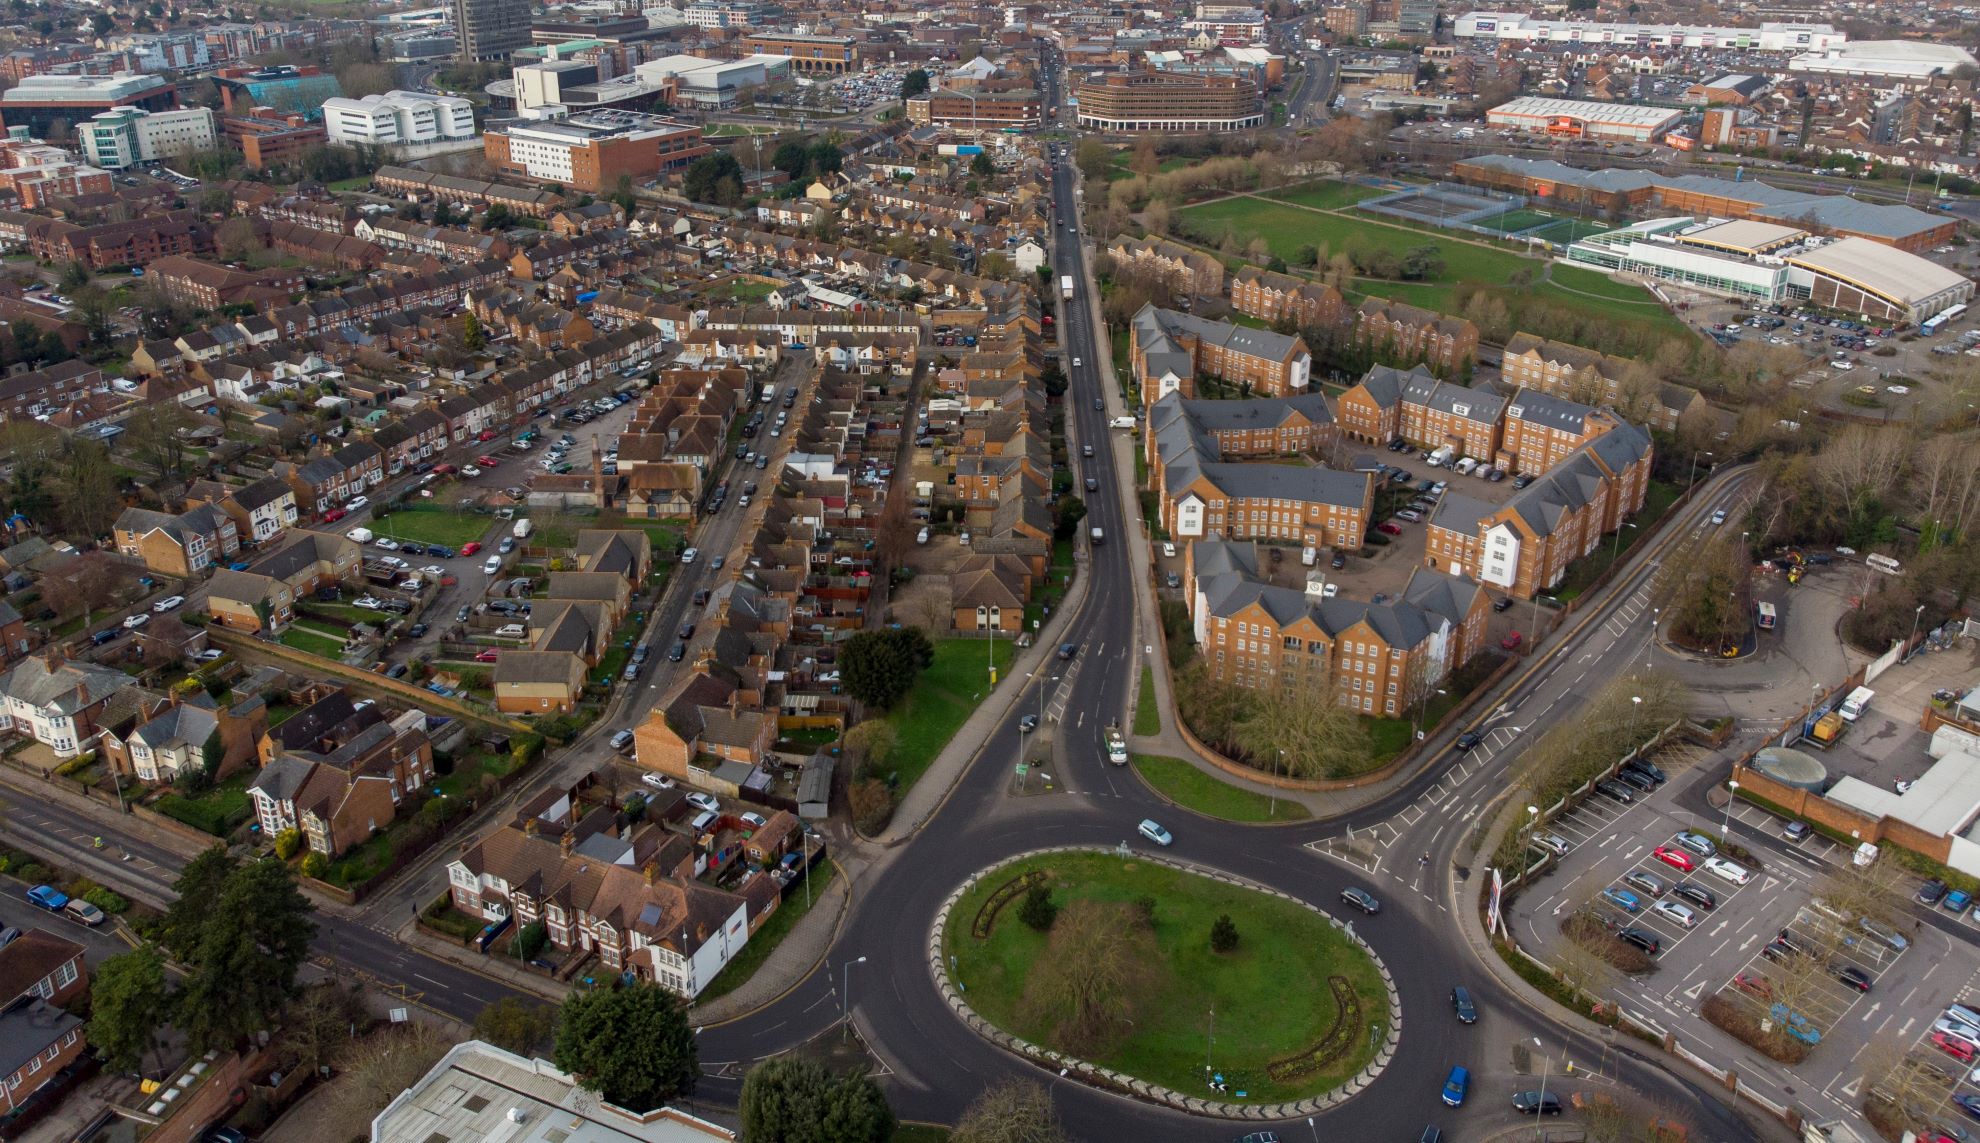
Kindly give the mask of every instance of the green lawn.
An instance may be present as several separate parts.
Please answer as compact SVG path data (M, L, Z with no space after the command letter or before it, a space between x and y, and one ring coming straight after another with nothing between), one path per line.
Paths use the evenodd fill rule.
M374 835L329 864L322 879L330 884L345 888L368 881L383 872L392 859L392 831L388 829Z
M1112 182L1134 177L1135 173L1130 167L1133 155L1130 151L1123 150L1116 153L1111 160L1107 176L1108 181ZM1185 168L1197 160L1185 156L1173 156L1158 161L1158 172L1164 174Z
M301 627L293 625L282 633L279 641L285 645L317 656L335 660L339 658L342 650L342 641Z
M421 505L398 510L383 519L374 522L373 529L379 535L426 544L439 544L458 551L466 542L483 541L497 521L491 517Z
M711 286L706 295L711 299L750 303L763 301L775 287L771 283L750 279L732 279Z
M1234 198L1187 208L1178 215L1200 241L1215 244L1228 224L1241 246L1263 236L1276 256L1290 261L1301 246L1324 244L1333 252L1380 248L1398 252L1421 246L1435 246L1446 267L1442 275L1434 281L1408 282L1357 277L1354 288L1359 292L1447 313L1456 311L1455 285L1467 281L1502 287L1516 271L1540 272L1541 262L1516 252L1361 215L1319 213L1256 198ZM1684 328L1641 288L1624 286L1582 268L1555 266L1555 277L1575 292L1542 286L1539 292L1553 302L1610 318L1656 321L1678 335ZM1275 196L1293 202L1284 191Z
M514 769L510 755L487 751L479 751L464 759L457 759L452 773L435 781L434 788L437 793L460 796L472 796L477 789L484 775L500 778Z
M365 190L372 184L372 178L368 176L359 176L326 184L326 189L333 192L356 192Z
M793 928L808 912L806 892L800 885L794 893L786 896L779 907L697 998L699 1002L707 1002L732 991L751 978ZM815 863L811 876L811 904L816 904L836 873L834 864L825 858Z
M1236 822L1271 822L1304 820L1311 816L1303 804L1285 799L1275 799L1227 783L1182 759L1158 756L1134 755L1132 761L1136 772L1160 793L1188 809L1213 817Z
M250 818L252 811L247 788L253 776L252 772L242 772L232 776L194 798L172 793L161 797L151 808L180 822L218 837L225 837Z
M1001 910L986 941L971 932L983 902L1015 877L1034 868L1048 872L1054 903L1083 899L1132 904L1145 896L1154 898L1153 939L1158 952L1128 992L1127 1034L1091 1056L1100 1065L1183 1091L1202 1090L1206 1057L1237 1091L1260 1103L1301 1098L1333 1089L1364 1067L1388 1028L1386 991L1373 962L1327 921L1298 904L1157 865L1100 854L1058 853L1005 865L964 895L952 911L943 943L972 1007L987 1020L1037 1043L1051 1044L1054 1014L1023 1012L1022 996L1050 939L1020 922L1016 901ZM1326 983L1332 975L1345 978L1360 1003L1344 1054L1302 1077L1282 1082L1269 1077L1268 1064L1316 1047L1344 1018ZM1209 948L1208 934L1214 919L1228 913L1240 934L1237 950L1220 955ZM1217 1035L1208 1039L1213 1008Z
M1133 731L1136 735L1147 736L1158 735L1161 731L1157 695L1152 667L1143 666L1141 674Z
M897 732L897 747L890 762L900 778L896 793L903 794L915 783L989 692L989 664L994 661L1000 681L1006 679L1015 650L1008 639L956 638L934 640L935 660L919 678L905 699L886 716Z
M1341 209L1388 192L1360 184L1323 180L1270 192L1265 196L1275 200L1322 209Z

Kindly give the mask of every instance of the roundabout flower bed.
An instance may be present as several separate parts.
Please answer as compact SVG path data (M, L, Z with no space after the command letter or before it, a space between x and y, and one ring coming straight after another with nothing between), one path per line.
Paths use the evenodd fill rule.
M1396 1033L1391 991L1371 954L1330 918L1298 902L1142 857L1090 850L1063 850L1025 856L983 873L952 902L940 938L941 965L969 1010L1008 1035L1184 1096L1250 1106L1308 1100L1332 1092L1386 1059ZM1088 967L1105 947L1120 955L1121 971L1107 986L1108 1001L1095 1016L1072 998L1094 987ZM1035 929L1036 913L1018 906L1033 883L1049 888L1054 917L1048 930ZM1220 953L1212 948L1211 928L1227 914L1237 930L1236 946ZM1220 1091L1210 1088L1205 1062L1226 1081Z

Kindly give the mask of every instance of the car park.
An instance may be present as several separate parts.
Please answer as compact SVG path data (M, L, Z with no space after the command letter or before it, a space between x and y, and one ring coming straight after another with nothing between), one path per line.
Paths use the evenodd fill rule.
M1141 836L1158 845L1166 847L1172 844L1173 838L1169 831L1152 819L1144 819L1137 825L1137 831Z

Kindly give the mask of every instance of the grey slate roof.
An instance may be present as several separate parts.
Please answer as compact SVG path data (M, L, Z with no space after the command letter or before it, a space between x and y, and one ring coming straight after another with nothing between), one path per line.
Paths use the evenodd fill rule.
M314 763L304 759L286 756L279 756L260 769L249 788L253 790L260 790L272 800L279 802L291 802L302 789L314 768Z
M167 746L175 741L183 742L196 749L203 748L208 739L218 727L218 721L213 711L181 703L138 728L131 737L155 749Z
M1321 467L1303 467L1273 464L1247 464L1216 463L1202 465L1202 474L1218 488L1231 497L1287 499L1302 503L1321 503L1358 507L1365 502L1370 480L1368 474L1339 472Z
M90 706L132 683L133 679L121 671L82 662L63 662L51 672L44 658L37 656L24 659L0 677L0 694L38 709L48 709L71 715Z
M1578 433L1585 431L1587 418L1595 412L1593 408L1534 389L1520 388L1507 403L1509 414L1521 420L1565 432Z

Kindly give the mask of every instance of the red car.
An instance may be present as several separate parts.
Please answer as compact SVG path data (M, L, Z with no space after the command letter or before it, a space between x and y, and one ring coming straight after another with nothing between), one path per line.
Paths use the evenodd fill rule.
M1931 1037L1931 1042L1946 1053L1963 1062L1970 1063L1975 1059L1976 1052L1974 1044L1943 1032L1934 1032Z
M323 520L326 523L334 523L344 518L348 515L347 511L341 508L333 508L324 513Z
M477 435L476 439L480 442L487 442L496 439L499 434L495 431L491 429L483 429Z
M1679 849L1664 846L1659 846L1654 849L1653 854L1656 858L1682 871L1689 872L1693 871L1696 867L1695 859L1689 852Z
M494 468L499 466L499 460L492 456L484 455L476 458L475 463L484 468Z
M433 472L443 475L450 475L458 473L459 469L456 465L443 463L435 466Z
M1519 648L1523 642L1523 637L1521 633L1517 631L1513 631L1501 641L1501 648L1507 650L1513 650Z
M1396 536L1402 535L1403 531L1402 527L1394 523L1388 522L1384 522L1377 525L1377 530L1385 534Z
M460 555L465 557L475 555L482 549L483 545L478 542L469 542L460 549Z
M1739 988L1763 999L1771 1000L1772 994L1770 981L1762 976L1750 976L1742 973L1735 976L1733 983Z
M492 663L497 661L498 655L498 651L494 649L489 649L478 653L475 657L475 662L482 663Z

